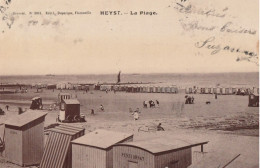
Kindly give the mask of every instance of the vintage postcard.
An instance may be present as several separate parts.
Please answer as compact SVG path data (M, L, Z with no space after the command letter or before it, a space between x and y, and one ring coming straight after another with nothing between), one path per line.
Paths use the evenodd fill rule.
M231 0L165 0L161 1L141 0L76 0L72 1L62 0L22 0L18 1L8 0L0 0L0 167L18 168L22 167L65 168L259 168L259 1Z

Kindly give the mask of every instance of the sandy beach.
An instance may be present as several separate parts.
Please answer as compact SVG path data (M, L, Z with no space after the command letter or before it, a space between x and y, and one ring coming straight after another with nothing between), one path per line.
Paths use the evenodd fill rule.
M159 137L169 136L174 139L179 139L191 141L210 141L205 147L205 153L201 153L199 148L193 148L193 161L191 167L198 164L200 168L209 166L216 167L223 165L233 159L236 155L241 154L229 167L240 168L251 168L258 167L258 135L259 119L258 108L248 107L248 96L228 95L219 95L217 100L213 95L209 94L205 95L199 94L192 95L195 99L195 104L184 104L185 96L184 89L177 94L149 93L104 92L100 91L91 91L87 93L83 91L68 90L64 91L71 93L72 97L78 99L81 105L80 110L86 117L87 123L72 123L70 124L86 128L86 133L98 129L103 129L134 133L134 139L149 139ZM0 122L3 123L7 119L18 113L18 107L22 107L24 110L29 108L32 98L36 96L42 97L43 101L43 110L48 112L45 121L45 126L55 123L59 110L48 110L49 106L57 101L60 90L50 90L44 89L42 93L37 93L35 89L29 89L27 93L5 94L0 94L0 107L5 110L5 105L9 104L9 111L6 111L6 115L0 116ZM143 108L143 100L158 100L160 103L159 107L153 108ZM139 108L141 112L139 120L134 121L132 113L128 112L130 107L133 110ZM16 165L5 162L4 158L1 158L0 167L17 167ZM165 131L159 132L155 130L158 123L162 123ZM106 110L103 112L98 108L102 104ZM95 115L90 114L91 109L95 109ZM212 104L206 105L205 101L210 101Z

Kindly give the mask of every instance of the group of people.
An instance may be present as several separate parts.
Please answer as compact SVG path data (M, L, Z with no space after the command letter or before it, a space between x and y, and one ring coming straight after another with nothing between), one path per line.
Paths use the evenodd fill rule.
M101 104L99 108L103 113L105 110L103 105ZM91 115L94 115L95 114L94 109L91 109Z
M153 108L157 106L158 108L159 106L159 101L157 100L155 100L155 102L151 100L147 101L145 101L143 102L143 106L144 108L148 108L148 104L150 108ZM156 105L155 103L156 101Z
M185 99L186 97L185 104L194 104L194 100L195 100L193 96L189 96L187 95L186 94Z

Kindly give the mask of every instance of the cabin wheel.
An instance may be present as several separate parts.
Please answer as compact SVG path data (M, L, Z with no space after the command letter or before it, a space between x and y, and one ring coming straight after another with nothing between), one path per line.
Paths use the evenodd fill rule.
M66 119L68 122L72 122L73 118L73 116L69 115L66 117Z
M74 117L74 121L80 121L80 116L79 115L75 115Z

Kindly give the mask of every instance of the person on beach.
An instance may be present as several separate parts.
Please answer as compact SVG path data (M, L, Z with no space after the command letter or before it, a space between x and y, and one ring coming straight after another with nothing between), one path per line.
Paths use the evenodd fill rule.
M135 111L135 112L140 113L141 113L138 107Z
M7 111L9 111L9 105L7 105L5 106Z
M129 108L129 113L133 113L133 112L132 108Z
M147 102L145 101L143 101L143 107L146 108L147 108Z
M133 115L134 115L134 120L138 120L139 118L139 113L135 111Z
M215 99L217 99L217 93L215 93Z
M160 101L156 100L157 105L159 108L159 102Z
M91 115L94 115L94 109L91 109Z
M157 127L157 131L165 131L163 127L162 128L161 123L159 123Z
M101 111L104 111L104 108L102 104L100 106Z

